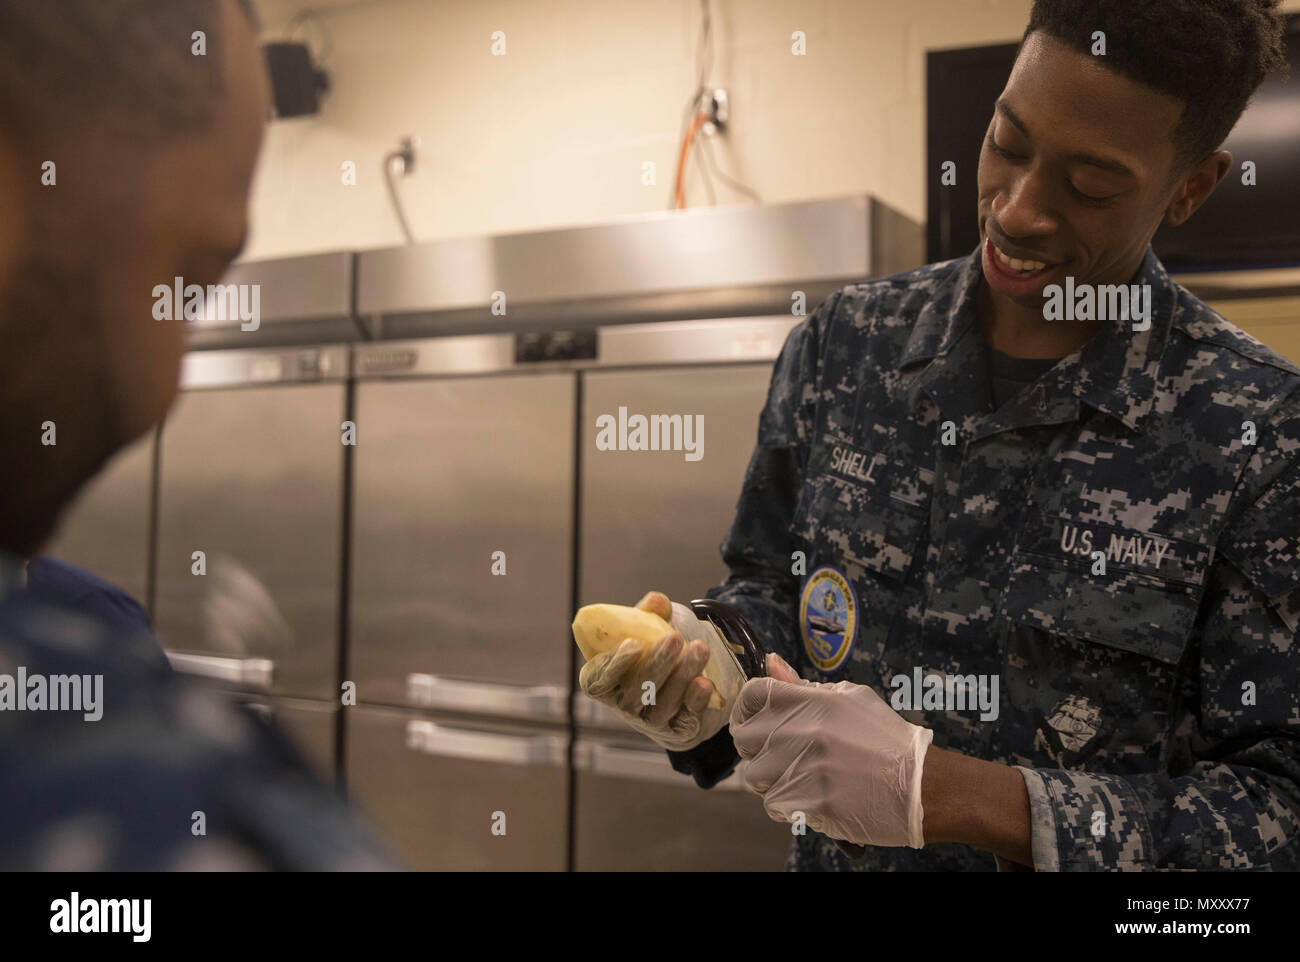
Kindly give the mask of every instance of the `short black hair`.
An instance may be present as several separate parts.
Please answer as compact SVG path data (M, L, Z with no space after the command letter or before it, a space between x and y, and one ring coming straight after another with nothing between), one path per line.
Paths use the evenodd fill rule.
M109 114L124 136L154 137L190 133L209 126L223 92L221 70L213 46L219 37L220 0L0 0L0 122L18 138L76 131L96 117ZM193 32L204 31L209 55L192 55ZM256 30L258 22L249 0L237 0Z
M1040 31L1080 52L1091 53L1095 29L1105 33L1106 53L1101 62L1112 70L1181 101L1185 107L1174 133L1177 167L1198 164L1223 144L1257 88L1271 72L1286 73L1287 63L1283 45L1284 19L1277 10L1278 0L1035 0L1022 42L1034 31Z

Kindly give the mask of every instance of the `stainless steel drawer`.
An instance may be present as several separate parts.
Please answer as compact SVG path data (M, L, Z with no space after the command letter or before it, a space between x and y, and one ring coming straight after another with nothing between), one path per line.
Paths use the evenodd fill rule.
M303 757L328 783L333 783L337 771L336 746L336 720L340 705L299 699L266 698L244 694L241 699L262 713L284 732L300 751Z
M700 789L690 777L673 771L663 750L635 746L627 740L581 737L575 742L574 763L577 770L575 808L576 813L575 866L579 871L780 871L792 839L790 826L772 821L765 813L760 798L743 786L741 769L709 791Z
M346 760L350 795L385 839L393 852L411 868L423 870L564 871L567 851L567 735L561 729L458 721L401 710L346 708ZM493 834L503 815L505 833Z

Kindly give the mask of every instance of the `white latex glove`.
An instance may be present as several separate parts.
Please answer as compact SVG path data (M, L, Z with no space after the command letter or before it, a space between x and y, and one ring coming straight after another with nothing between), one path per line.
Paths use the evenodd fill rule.
M726 725L744 679L735 658L712 626L695 618L687 606L671 603L663 593L649 592L636 606L667 619L674 630L645 652L639 642L629 639L617 650L595 656L580 669L579 685L587 696L616 710L628 725L663 748L675 751L686 751L708 740ZM722 708L708 708L715 686L700 674L716 652L724 670L719 693L727 701ZM644 682L653 682L654 705L643 705Z
M769 677L749 680L740 692L731 717L731 732L738 752L748 763L744 782L763 798L765 810L774 821L793 822L795 812L804 812L807 826L832 838L866 845L923 847L921 790L923 762L934 733L901 718L873 689L847 682L813 683L801 680L779 656L768 654Z

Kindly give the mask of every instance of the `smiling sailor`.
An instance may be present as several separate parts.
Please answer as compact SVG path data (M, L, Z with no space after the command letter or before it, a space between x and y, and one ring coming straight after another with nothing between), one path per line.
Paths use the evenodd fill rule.
M1158 0L1106 10L1107 52L1094 56L1095 0L1036 0L1016 63L991 119L978 170L981 246L969 257L838 290L791 333L777 363L733 526L722 547L731 576L709 595L735 606L768 652L769 677L747 681L721 729L698 723L712 685L698 676L706 647L670 634L641 661L614 653L593 658L581 673L584 690L603 701L657 677L661 702L637 724L669 751L675 767L710 788L746 759L745 779L773 819L792 823L791 869L1300 869L1300 467L1300 370L1225 320L1170 279L1148 245L1159 225L1186 222L1233 165L1221 146L1259 82L1281 63L1280 20L1268 0ZM667 598L651 593L641 605L667 613ZM868 846L853 860L831 839ZM1070 312L1044 309L1070 290Z

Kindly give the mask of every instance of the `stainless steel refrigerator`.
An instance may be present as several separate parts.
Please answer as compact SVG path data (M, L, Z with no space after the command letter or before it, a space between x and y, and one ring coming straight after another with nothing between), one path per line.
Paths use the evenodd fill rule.
M662 590L674 601L689 602L726 578L718 546L730 525L753 444L774 358L797 317L639 325L602 331L602 366L583 374L582 532L579 603L610 602L633 604L649 589ZM577 722L574 862L576 870L781 870L791 838L789 827L769 820L758 797L744 788L740 772L708 791L671 769L665 752L630 730L614 714L579 694L574 701ZM679 415L702 418L703 444L700 460L688 460L684 451L610 451L597 448L596 419L622 407L630 413Z
M347 348L329 347L274 351L224 351L187 354L182 374L183 390L162 428L159 460L155 630L177 668L209 677L263 707L283 725L326 775L336 770L336 719L340 704L339 645L344 445L348 365Z
M575 377L572 373L511 371L508 337L466 337L357 347L356 424L351 625L347 677L356 683L358 707L346 710L348 790L400 854L416 869L565 869L568 823L567 621L570 603L574 485Z

